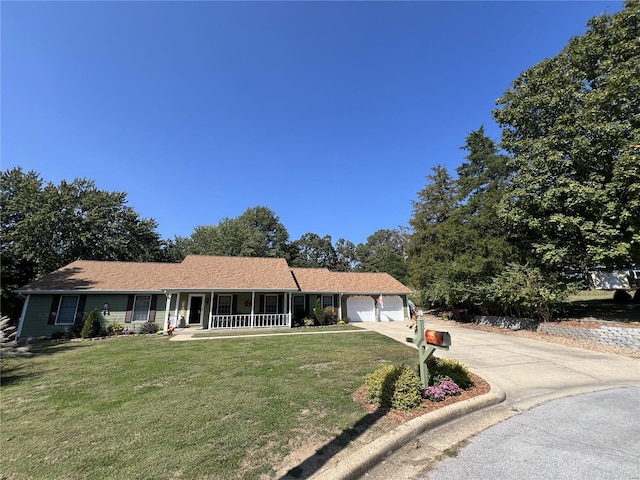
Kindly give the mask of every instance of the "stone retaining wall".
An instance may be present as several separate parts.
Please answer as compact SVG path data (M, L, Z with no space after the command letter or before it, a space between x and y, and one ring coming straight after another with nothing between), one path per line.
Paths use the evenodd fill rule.
M476 324L487 325L516 330L528 330L542 332L553 335L593 341L609 345L630 349L636 351L640 351L640 328L629 328L608 326L604 324L596 328L564 325L561 323L540 323L532 319L522 319L509 317L478 316L473 319Z

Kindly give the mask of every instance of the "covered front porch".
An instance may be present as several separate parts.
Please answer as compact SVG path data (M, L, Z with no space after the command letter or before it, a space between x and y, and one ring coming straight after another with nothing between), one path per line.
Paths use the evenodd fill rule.
M167 298L164 325L165 332L170 328L196 328L206 330L219 330L232 329L292 327L292 297L291 292L255 291L164 291Z

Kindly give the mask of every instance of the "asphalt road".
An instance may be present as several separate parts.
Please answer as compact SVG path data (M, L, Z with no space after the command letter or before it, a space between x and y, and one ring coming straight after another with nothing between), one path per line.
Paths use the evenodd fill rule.
M440 462L436 468L421 478L425 480L452 480L471 479L494 480L523 479L577 479L596 478L612 480L631 480L640 479L640 387L629 387L596 392L552 401L515 416L486 430L474 438L453 457Z

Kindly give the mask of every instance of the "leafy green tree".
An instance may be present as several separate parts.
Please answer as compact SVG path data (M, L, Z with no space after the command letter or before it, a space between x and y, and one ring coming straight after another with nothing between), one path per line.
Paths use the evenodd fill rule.
M356 254L356 247L354 243L343 238L340 238L336 243L335 247L336 257L336 263L335 270L338 271L348 272L353 270L357 259Z
M175 238L174 247L178 253L174 252L174 256L191 254L208 255L255 257L272 257L287 258L289 249L288 242L289 235L285 227L281 223L275 213L266 207L259 206L247 209L241 216L234 218L224 218L216 225L197 226L189 239Z
M164 259L162 242L156 230L157 225L154 219L143 219L130 207L126 205L126 194L121 192L109 192L98 190L92 180L77 179L70 183L63 181L57 186L52 183L44 184L38 173L31 171L25 174L20 167L2 172L0 178L0 206L2 210L2 290L3 312L16 319L22 301L12 293L17 288L40 276L51 272L77 259L97 260L148 261Z
M327 268L335 270L338 263L338 254L333 246L331 236L327 235L321 237L314 233L306 233L299 239L293 242L291 246L291 265L296 267L315 268Z
M502 215L522 237L529 240L537 263L551 270L577 266L584 270L591 266L602 264L612 267L640 261L640 1L626 1L624 9L613 15L605 15L589 20L587 32L572 39L557 56L543 61L521 74L498 101L494 116L502 128L502 147L513 155L511 165L513 172L501 205Z
M402 282L406 281L408 273L408 268L406 256L407 244L407 237L398 229L381 229L368 237L366 243L360 244L356 247L356 255L358 260L357 271L368 272L385 272Z

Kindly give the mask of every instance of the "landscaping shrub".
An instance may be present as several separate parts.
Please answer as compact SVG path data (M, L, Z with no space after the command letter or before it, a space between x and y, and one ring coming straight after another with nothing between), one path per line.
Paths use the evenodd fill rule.
M6 316L2 316L0 319L0 356L3 360L14 357L25 357L31 355L28 347L19 345L16 340L16 328L11 325L10 318ZM0 369L4 368L6 362L0 362Z
M337 323L337 313L336 309L332 306L327 306L324 310L324 324L328 325L332 325Z
M474 382L468 369L457 361L453 359L437 358L435 369L432 373L430 368L431 378L435 378L439 376L444 376L448 377L459 387L464 390L468 390L474 386Z
M315 320L307 317L308 318L304 318L303 322L306 327L314 326L315 324Z
M324 311L323 311L320 298L318 298L315 304L314 309L314 314L315 318L319 325L323 325L324 323Z
M91 338L100 336L102 328L98 314L97 309L95 309L90 312L88 316L84 322L81 332L81 338Z
M618 304L622 304L631 303L632 299L632 297L628 292L624 290L619 289L617 290L616 290L613 297L614 303Z
M402 367L391 365L385 365L365 377L365 385L367 398L370 403L374 403L383 408L391 408L395 388L395 384L401 373Z
M118 335L123 333L125 328L123 324L118 322L110 323L107 327L107 333L114 334Z
M640 303L640 289L637 289L634 294L633 299L633 303Z
M404 366L401 370L400 374L396 381L393 395L391 405L393 409L406 411L411 410L420 406L422 398L421 392L422 388L422 384L418 373L415 367L408 367Z
M52 332L50 337L55 340L64 338L66 334L65 331L61 330L57 330L57 331Z
M153 322L147 322L143 324L139 327L138 333L141 334L154 334L158 332L159 331L159 327L157 323Z

